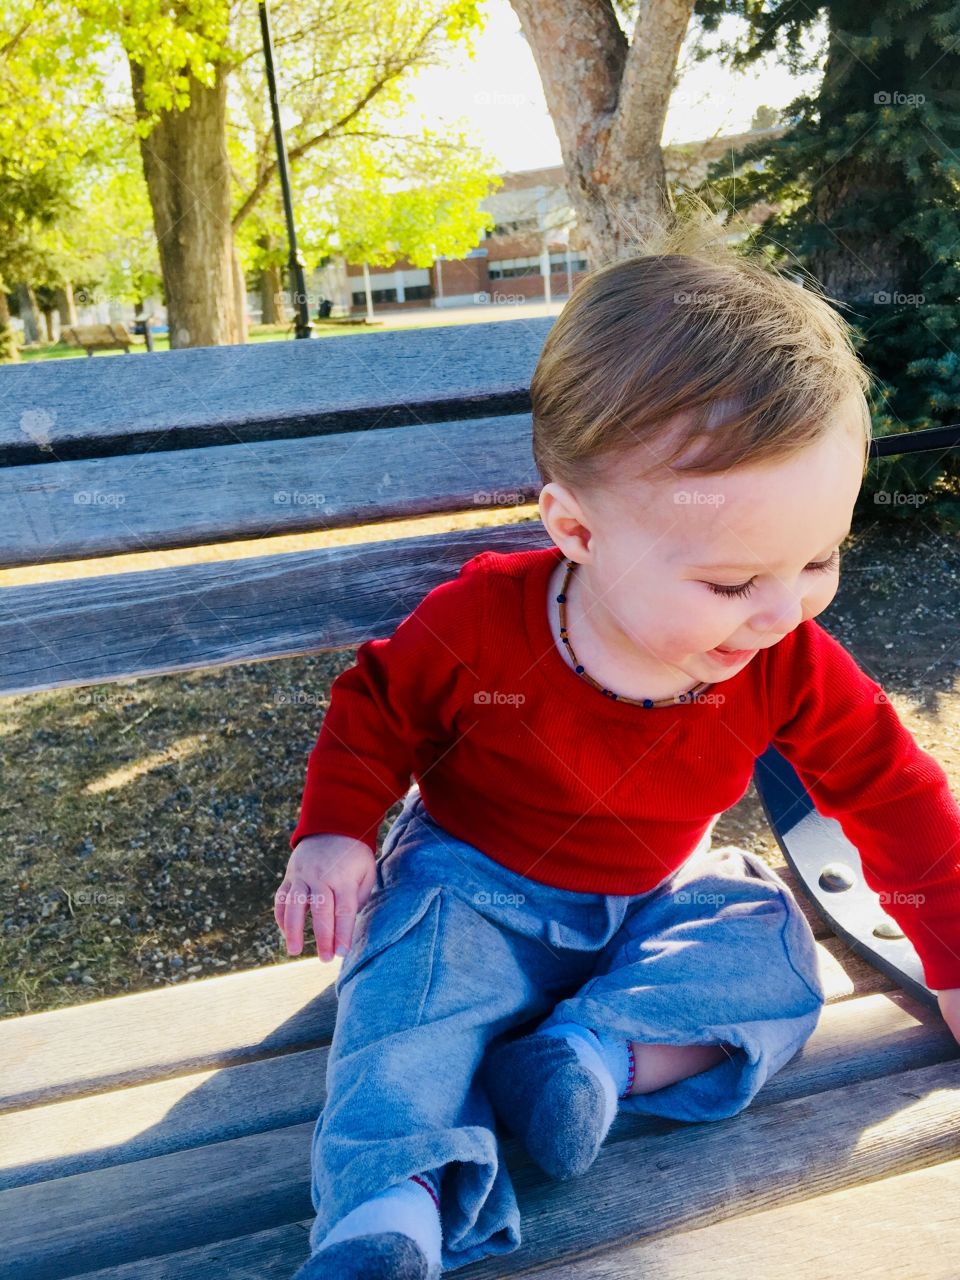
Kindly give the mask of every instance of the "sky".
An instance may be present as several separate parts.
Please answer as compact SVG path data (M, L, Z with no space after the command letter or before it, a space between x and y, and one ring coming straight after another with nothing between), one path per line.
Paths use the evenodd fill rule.
M458 47L445 68L429 68L420 73L412 88L417 106L407 119L411 128L419 117L432 126L461 117L481 144L496 158L501 171L514 171L562 163L559 145L545 102L536 64L509 0L488 0L486 29L476 40L476 54L472 60ZM661 143L693 141L748 129L757 106L782 107L819 81L819 74L795 79L771 57L736 76L714 58L691 67L686 61L689 40L680 56L681 75L671 100ZM720 33L727 38L736 31L738 20L728 19L721 26Z

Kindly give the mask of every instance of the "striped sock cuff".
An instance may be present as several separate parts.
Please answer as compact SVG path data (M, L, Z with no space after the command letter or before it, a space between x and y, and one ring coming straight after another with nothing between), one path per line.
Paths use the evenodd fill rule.
M439 1192L440 1170L432 1170L427 1172L413 1175L409 1178L418 1184L428 1191L439 1213L440 1206L439 1199Z

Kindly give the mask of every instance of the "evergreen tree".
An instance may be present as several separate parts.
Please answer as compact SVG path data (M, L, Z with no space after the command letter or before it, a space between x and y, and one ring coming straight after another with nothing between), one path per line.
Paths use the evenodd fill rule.
M761 202L777 206L751 238L777 261L794 263L817 280L855 329L859 351L878 383L872 409L875 436L960 422L960 357L954 349L960 311L960 8L946 0L834 0L822 6L797 6L786 0L702 0L697 11L710 31L731 8L748 22L745 42L718 48L731 66L744 68L765 53L778 50L795 73L815 63L803 41L822 14L827 24L823 77L816 95L798 97L784 112L785 129L779 137L760 139L712 164L702 194L718 207L741 210ZM951 521L960 517L960 449L879 460L871 465L860 502L876 515L910 516L917 508Z

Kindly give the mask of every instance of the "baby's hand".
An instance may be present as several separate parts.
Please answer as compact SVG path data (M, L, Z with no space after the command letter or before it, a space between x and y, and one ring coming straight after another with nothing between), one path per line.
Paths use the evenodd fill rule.
M960 988L941 990L937 992L939 1006L943 1017L958 1043L960 1043Z
M305 914L309 905L318 956L325 961L332 959L335 946L338 954L345 954L351 944L356 913L365 905L376 882L376 858L368 844L348 836L333 834L314 834L300 840L290 856L283 881L275 896L275 919L285 938L289 955L298 955L302 951Z

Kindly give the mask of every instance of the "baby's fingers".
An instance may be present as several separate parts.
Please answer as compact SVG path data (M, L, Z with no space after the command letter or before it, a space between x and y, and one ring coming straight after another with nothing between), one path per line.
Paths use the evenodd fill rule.
M335 907L336 953L344 956L351 947L354 924L358 908L358 886L347 884L337 889Z
M299 955L303 945L303 932L306 907L310 899L310 887L302 880L295 878L285 896L283 929L289 955Z
M285 902L291 887L291 881L285 878L275 895L275 900L274 913L276 922L281 932L284 932Z
M314 935L318 956L322 961L329 961L332 957L334 949L335 911L335 890L329 885L325 884L309 898Z

